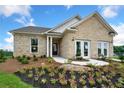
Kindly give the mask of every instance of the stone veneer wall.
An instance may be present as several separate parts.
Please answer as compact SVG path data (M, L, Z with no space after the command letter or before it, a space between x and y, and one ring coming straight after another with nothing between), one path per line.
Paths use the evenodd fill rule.
M26 34L19 34L21 33L17 34L18 33L14 34L14 55L15 57L24 55L31 56L36 55L37 56L46 55L46 37L41 35ZM37 38L38 40L38 52L36 53L32 53L31 50L31 38Z
M108 29L105 28L96 17L91 17L91 18L82 23L78 26L75 28L79 31L72 33L65 33L61 41L61 56L69 58L74 58L75 56L75 40L89 40L90 42L90 47L91 45L90 49L91 55L90 53L91 58L96 58L98 57L97 42L100 41L104 41L109 43L109 57L113 56L113 37L109 35L108 34L109 30L108 32ZM72 40L74 37L74 41Z

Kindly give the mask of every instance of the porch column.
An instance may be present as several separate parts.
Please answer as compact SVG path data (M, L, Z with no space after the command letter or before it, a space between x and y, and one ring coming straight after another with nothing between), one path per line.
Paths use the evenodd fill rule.
M49 57L49 36L47 36L47 57Z
M50 57L52 57L52 37L50 37Z

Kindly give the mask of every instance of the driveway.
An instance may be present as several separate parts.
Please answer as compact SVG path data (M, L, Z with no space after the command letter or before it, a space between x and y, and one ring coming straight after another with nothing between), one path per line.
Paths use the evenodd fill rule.
M97 60L93 59L89 59L89 61L82 61L84 62L80 61L72 61L72 64L81 65L86 65L91 64L96 66L100 66L109 65L109 63L104 61ZM62 57L53 57L54 60L59 63L63 63L67 62L67 59L66 59Z

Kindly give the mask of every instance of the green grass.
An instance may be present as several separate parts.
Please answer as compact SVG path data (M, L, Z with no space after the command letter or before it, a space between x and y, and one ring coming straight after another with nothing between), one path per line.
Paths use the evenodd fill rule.
M0 72L0 88L31 88L32 86L25 83L20 80L22 79L19 79L16 75L12 74L4 73L5 72Z

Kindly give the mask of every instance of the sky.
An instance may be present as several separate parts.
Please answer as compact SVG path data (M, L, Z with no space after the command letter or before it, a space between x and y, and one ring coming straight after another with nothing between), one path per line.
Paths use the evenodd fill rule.
M34 26L49 27L51 28L66 20L71 17L76 15L80 15L83 18L91 13L95 11L98 11L109 24L117 31L118 35L114 37L114 45L124 45L124 11L124 6L111 6L113 5L108 6L104 6L96 5L98 6L91 5L87 6L87 5L76 6L72 5L54 6L53 5L49 6L44 5L40 6L32 6L28 5L18 6L1 5L0 8L0 49L11 50L13 50L13 36L8 32L14 29L27 26Z

